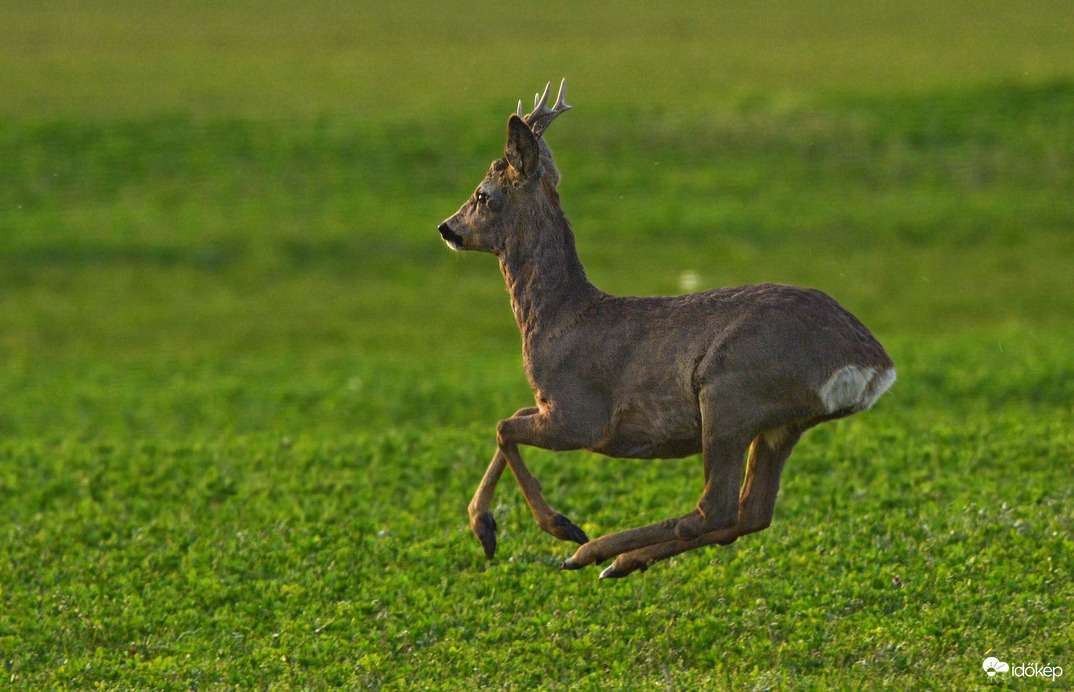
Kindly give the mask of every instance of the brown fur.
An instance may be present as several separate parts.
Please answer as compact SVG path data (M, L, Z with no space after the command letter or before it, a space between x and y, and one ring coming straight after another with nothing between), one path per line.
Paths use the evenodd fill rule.
M491 560L496 547L495 524L490 511L492 494L505 465L510 466L540 527L558 538L583 544L563 565L570 570L619 556L601 577L622 576L683 551L714 543L724 544L769 525L784 462L803 432L816 424L865 409L894 379L893 364L881 345L857 319L820 290L770 284L726 288L677 297L615 297L598 290L588 280L575 249L574 235L556 193L559 176L547 146L517 114L509 120L505 158L495 162L471 199L439 229L452 248L490 252L498 256L522 339L524 366L537 403L498 423L496 453L469 507L471 525ZM587 449L613 457L668 458L703 453L705 486L695 511L666 521L589 540L583 531L549 506L518 451L518 444L556 450ZM819 391L835 392L822 401Z

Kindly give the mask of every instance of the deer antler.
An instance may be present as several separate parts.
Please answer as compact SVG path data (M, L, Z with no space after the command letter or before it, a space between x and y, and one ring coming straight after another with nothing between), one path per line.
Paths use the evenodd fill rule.
M522 112L522 101L518 102L517 115L523 119L536 137L540 137L554 118L572 107L564 102L565 91L565 77L561 83L556 101L551 110L546 105L549 93L550 81L542 94L535 94L535 108L530 114L524 116Z

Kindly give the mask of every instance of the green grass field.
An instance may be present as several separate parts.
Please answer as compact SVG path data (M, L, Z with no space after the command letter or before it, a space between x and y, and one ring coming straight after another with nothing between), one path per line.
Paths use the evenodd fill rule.
M515 10L467 2L399 7L330 1L311 3L21 3L0 7L0 689L556 689L1068 689L1074 676L1074 126L1074 8L1066 2L643 4L615 7L548 2ZM871 412L811 430L788 463L773 527L728 547L691 552L620 581L597 581L598 570L556 571L573 549L538 530L510 477L498 491L499 556L488 564L467 525L466 505L494 449L495 421L532 402L502 279L492 257L450 253L436 233L499 155L514 102L564 75L573 109L547 133L563 178L560 191L591 280L609 293L676 294L691 273L702 288L770 280L821 287L870 325L897 362L899 381ZM694 506L703 483L698 459L646 462L524 449L551 502L593 536L679 514ZM1065 669L1055 680L984 674L985 657Z

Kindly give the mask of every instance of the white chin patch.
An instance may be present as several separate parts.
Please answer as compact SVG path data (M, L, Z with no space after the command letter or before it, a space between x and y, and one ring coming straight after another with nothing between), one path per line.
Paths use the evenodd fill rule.
M817 393L829 414L841 410L862 411L869 408L883 392L888 389L895 380L896 376L894 367L879 371L873 368L851 365L847 365L835 372L820 388Z

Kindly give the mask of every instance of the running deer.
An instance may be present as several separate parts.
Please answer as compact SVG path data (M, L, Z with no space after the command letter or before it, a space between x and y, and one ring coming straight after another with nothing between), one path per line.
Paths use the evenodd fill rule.
M577 254L574 235L556 194L559 175L542 134L555 118L570 108L564 101L565 79L553 108L547 108L548 87L527 116L520 107L508 120L505 156L494 163L470 199L437 229L453 250L483 251L497 255L521 335L525 370L536 402L497 424L497 450L468 508L471 526L490 560L496 551L496 524L490 509L494 490L506 465L510 467L540 528L557 538L582 544L561 568L575 569L616 558L599 576L621 577L688 550L712 544L726 545L771 525L781 472L793 448L807 428L867 409L895 381L894 365L882 346L859 320L820 290L770 284L724 288L675 297L618 297L603 293L589 282ZM539 480L526 468L519 444L557 451L583 449L618 458L677 458L702 453L705 487L694 511L661 522L589 539L584 531L546 503Z

